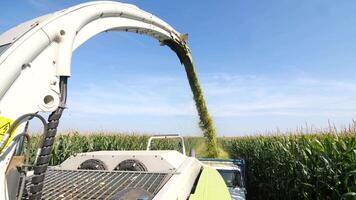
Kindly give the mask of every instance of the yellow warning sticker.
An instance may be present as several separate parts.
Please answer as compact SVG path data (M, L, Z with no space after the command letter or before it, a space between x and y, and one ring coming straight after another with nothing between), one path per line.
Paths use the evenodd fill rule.
M0 141L1 141L9 129L11 125L13 122L14 121L5 117L1 117L0 115ZM7 147L11 140L13 136L14 131L15 132L14 130L11 134L11 135L8 141L5 146L6 147ZM0 150L1 152L1 148Z

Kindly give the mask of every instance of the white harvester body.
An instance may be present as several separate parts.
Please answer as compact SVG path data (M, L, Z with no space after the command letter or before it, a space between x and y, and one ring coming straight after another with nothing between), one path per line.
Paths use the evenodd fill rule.
M209 183L209 177L213 177L219 187L219 197L228 199L228 193L221 177L217 176L216 170L203 170L207 167L195 158L187 156L175 151L106 151L83 153L78 154L68 159L60 165L53 167L48 167L52 147L61 115L66 106L65 102L67 94L67 81L71 74L71 61L73 51L90 38L102 32L113 31L131 32L149 36L157 40L160 44L169 46L178 56L181 62L187 67L194 70L190 51L186 44L186 35L182 35L161 19L132 5L123 3L107 1L95 1L82 4L37 18L19 25L0 35L0 179L0 200L22 199L24 189L29 193L29 199L101 199L130 199L143 196L147 199L160 199L169 200L194 199L213 199L216 192L204 188L216 186ZM27 122L34 118L40 119L44 125L44 137L37 155L33 175L26 177L27 171L30 166L26 165L28 159L21 155L20 147L24 145L23 138L30 139L26 133ZM47 122L37 113L41 112L52 112ZM199 180L200 175L204 178L204 182ZM189 80L197 78L188 76ZM24 180L31 179L25 184ZM197 193L194 193L197 186Z
M61 164L51 169L60 170L78 170L78 169L82 163L90 159L99 160L105 165L107 171L112 172L119 169L117 168L120 163L129 160L135 160L140 162L146 167L146 171L137 171L137 174L129 178L133 179L137 182L146 182L147 187L156 184L154 180L148 180L144 176L139 176L143 173L159 174L165 174L170 177L165 180L160 180L161 185L157 185L157 187L161 187L153 199L188 199L195 181L199 174L202 168L202 163L196 159L191 157L188 157L176 151L154 151L103 151L83 153L78 154L69 158ZM96 184L97 180L89 180L87 184L89 185ZM113 184L110 182L100 182L100 179L98 184L102 183L102 188L107 184ZM144 178L140 181L140 177Z

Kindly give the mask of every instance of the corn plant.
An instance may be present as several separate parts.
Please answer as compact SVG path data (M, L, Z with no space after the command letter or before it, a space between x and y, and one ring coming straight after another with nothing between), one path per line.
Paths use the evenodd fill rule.
M249 199L352 199L356 199L356 134L354 132L339 134L334 133L314 135L298 135L262 136L235 138L228 138L221 141L233 157L246 159L247 165L247 182Z
M232 158L242 158L246 160L247 166L247 190L249 199L343 199L347 200L356 198L356 130L346 130L341 133L299 134L263 136L229 137L219 138L218 142ZM61 134L57 136L52 152L51 165L58 165L70 156L82 152L106 150L145 150L149 136L140 134L100 133L82 134L77 133ZM207 156L206 149L199 148L206 138L200 137L186 137L185 144L187 152L194 148L198 156ZM152 145L152 149L171 149L180 150L177 140L156 140ZM32 157L33 162L38 142L42 139L39 135L33 135L31 143Z

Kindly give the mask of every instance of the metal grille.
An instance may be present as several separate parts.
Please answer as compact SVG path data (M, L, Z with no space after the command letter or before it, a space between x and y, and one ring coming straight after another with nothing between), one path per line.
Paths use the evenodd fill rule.
M134 172L132 171L110 171L88 170L59 170L49 169L46 173L46 177L44 184L42 199L60 200L69 199L111 199L116 194L126 189L135 188L139 188L149 193L151 197L155 196L173 174L167 173ZM27 186L29 190L30 180Z

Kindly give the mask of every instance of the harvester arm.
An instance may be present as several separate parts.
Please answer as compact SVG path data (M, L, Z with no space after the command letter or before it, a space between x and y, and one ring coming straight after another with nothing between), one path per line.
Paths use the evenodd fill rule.
M40 199L44 174L47 168L54 139L61 115L65 107L67 79L71 74L71 62L72 52L86 41L97 34L107 31L117 31L132 32L147 35L157 39L162 45L167 45L176 52L181 61L185 66L196 104L200 104L198 111L201 121L207 121L208 123L201 122L200 124L204 131L211 131L215 134L213 124L205 118L209 116L193 66L189 49L186 45L186 36L180 34L164 21L151 14L144 11L133 5L107 1L96 1L82 4L25 22L4 33L0 37L0 163L0 199L10 199L15 196L10 191L17 191L16 181L8 179L9 166L13 158L17 143L16 139L24 130L24 124L14 124L15 120L30 113L51 112L45 132L44 138L34 171L34 175L32 179L31 194L31 199ZM21 122L31 119L31 115L25 118Z

